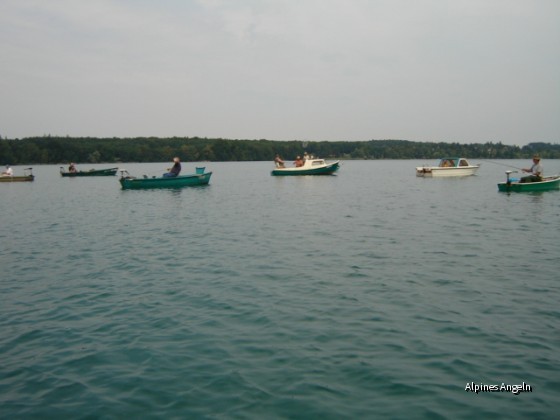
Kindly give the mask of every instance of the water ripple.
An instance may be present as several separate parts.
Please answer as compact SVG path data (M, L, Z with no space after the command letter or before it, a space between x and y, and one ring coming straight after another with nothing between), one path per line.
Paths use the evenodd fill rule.
M353 161L336 177L281 179L268 176L268 163L214 163L216 176L208 188L171 191L121 191L116 180L90 180L88 184L60 179L57 167L40 167L36 182L22 193L12 187L0 205L3 215L2 242L13 245L0 251L2 305L0 309L0 416L4 418L103 418L140 417L169 418L468 418L477 417L554 418L560 382L555 374L559 361L558 255L557 193L544 194L538 200L524 195L501 196L488 181L503 176L482 170L479 176L461 180L424 180L413 177L413 162ZM466 393L466 383L532 384L533 393ZM73 197L73 211L60 211L67 197ZM376 182L380 174L392 174Z

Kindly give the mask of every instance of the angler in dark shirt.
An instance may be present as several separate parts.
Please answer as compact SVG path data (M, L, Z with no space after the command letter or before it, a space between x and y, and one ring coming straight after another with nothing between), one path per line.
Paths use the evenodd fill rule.
M178 157L173 158L174 164L172 168L168 169L169 172L164 174L163 176L166 177L174 177L178 176L181 171L181 167L180 160Z

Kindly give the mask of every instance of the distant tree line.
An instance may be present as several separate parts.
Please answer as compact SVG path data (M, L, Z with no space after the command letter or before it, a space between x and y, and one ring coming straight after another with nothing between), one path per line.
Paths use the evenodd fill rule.
M285 159L290 160L306 151L311 154L325 158L354 159L438 159L443 156L460 156L483 159L506 159L529 158L535 153L539 153L543 159L560 159L560 144L540 143L530 143L522 147L505 145L500 142L496 143L473 144L416 142L404 140L334 141L287 141L215 139L192 137L157 138L151 137L125 138L85 138L47 136L19 139L0 139L0 164L57 164L64 163L153 162L168 161L177 155L184 161L259 161L272 160L277 152Z

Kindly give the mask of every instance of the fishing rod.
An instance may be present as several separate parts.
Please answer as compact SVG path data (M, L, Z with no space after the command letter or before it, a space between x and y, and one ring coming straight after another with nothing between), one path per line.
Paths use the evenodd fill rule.
M487 162L498 165L502 166L509 167L523 171L522 170L524 169L512 165L506 164L504 164L496 162L489 160L483 159L479 159L479 160Z
M168 168L164 169L150 170L149 172L145 172L141 175L138 176L138 178L156 178L160 177L165 173L170 172L168 171L172 168ZM118 170L124 177L126 172L130 177L130 173L127 169L123 168L119 168Z
M505 166L506 167L516 169L522 172L525 172L525 169L521 168L519 168L516 166L511 165L507 165L504 163L493 162L493 161L485 159L478 159L484 162L487 162L492 163L495 165ZM516 171L512 171L511 173L518 172ZM508 172L510 171L506 171L506 173ZM556 176L558 175L554 175L552 176Z

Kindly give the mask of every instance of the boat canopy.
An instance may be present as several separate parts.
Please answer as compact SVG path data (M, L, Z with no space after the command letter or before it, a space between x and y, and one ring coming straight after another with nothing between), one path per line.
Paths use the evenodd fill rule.
M457 157L446 157L441 159L438 165L438 167L462 167L471 166L467 160L468 159Z

